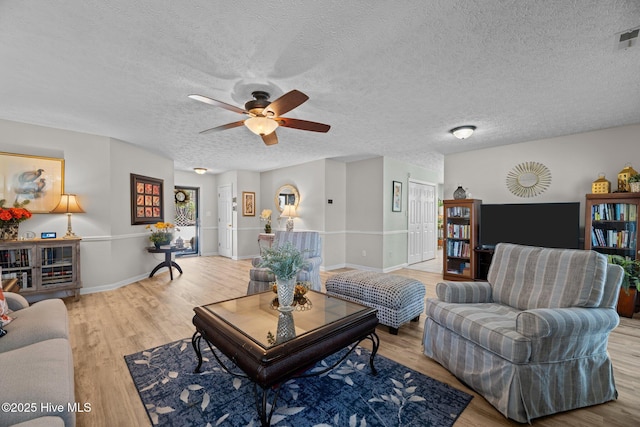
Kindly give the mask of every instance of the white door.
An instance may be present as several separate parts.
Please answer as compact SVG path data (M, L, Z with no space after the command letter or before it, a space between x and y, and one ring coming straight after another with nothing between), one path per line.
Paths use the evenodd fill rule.
M218 236L219 240L218 245L218 251L220 255L231 258L232 254L232 189L231 185L218 186Z
M432 184L424 183L413 181L409 181L408 217L408 263L412 264L436 258L437 238L436 186Z
M421 202L421 189L419 184L409 181L408 200L408 264L414 264L422 261L423 246L423 240L422 236L423 230L422 222L423 212L423 205Z
M423 230L422 236L423 240L422 249L422 261L433 259L436 257L437 241L437 217L436 190L435 185L429 185L425 184L420 186L422 187L423 223L422 222Z

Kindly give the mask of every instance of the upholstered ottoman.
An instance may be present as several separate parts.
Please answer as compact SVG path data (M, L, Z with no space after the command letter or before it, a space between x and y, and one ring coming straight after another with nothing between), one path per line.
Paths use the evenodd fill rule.
M361 304L378 310L378 319L380 323L389 327L390 333L396 335L400 326L410 321L418 321L420 314L424 311L425 289L424 284L417 280L396 275L366 271L350 271L334 275L327 280L325 285L328 294Z

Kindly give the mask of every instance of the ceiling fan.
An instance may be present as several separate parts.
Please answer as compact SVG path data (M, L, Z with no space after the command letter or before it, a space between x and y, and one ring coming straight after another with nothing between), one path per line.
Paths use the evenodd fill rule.
M269 101L269 93L262 91L252 91L253 100L246 102L245 109L201 95L193 94L187 96L195 100L231 111L251 116L247 119L211 128L199 133L203 134L230 129L244 125L254 133L262 137L263 142L267 145L273 145L279 143L275 131L279 126L315 132L328 132L330 126L325 124L303 120L281 117L281 115L286 113L297 107L309 99L307 95L297 90L292 90L273 101Z

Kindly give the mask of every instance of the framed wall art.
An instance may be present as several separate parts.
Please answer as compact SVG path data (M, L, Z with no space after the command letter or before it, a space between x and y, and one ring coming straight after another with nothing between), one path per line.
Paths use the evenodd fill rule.
M131 174L131 225L144 224L151 224L164 221L163 210L163 180L134 174Z
M0 199L6 199L5 207L10 207L16 202L21 203L28 200L29 202L26 208L33 213L48 213L57 206L64 191L64 159L7 153L1 152L0 157Z
M255 192L242 192L242 210L243 216L256 216L255 201Z
M392 205L392 211L395 212L399 212L401 211L402 203L402 182L397 181L393 181Z

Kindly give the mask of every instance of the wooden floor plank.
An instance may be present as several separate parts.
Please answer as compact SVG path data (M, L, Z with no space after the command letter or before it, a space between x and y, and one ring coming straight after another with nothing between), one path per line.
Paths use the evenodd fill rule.
M194 331L192 320L194 307L208 303L245 295L251 264L248 260L236 261L221 257L191 257L178 260L185 274L175 274L172 282L166 269L162 270L152 278L141 280L116 290L84 295L77 302L72 298L64 300L69 310L71 337L75 369L76 397L80 403L90 403L92 411L77 414L78 427L151 426L123 359L125 355L180 339L191 337ZM622 319L621 324L610 336L609 350L613 361L619 397L617 401L534 420L533 425L546 427L625 426L636 425L640 419L640 374L636 365L640 359L640 319L637 313L634 319ZM389 334L387 327L379 327L380 354L475 396L471 403L456 423L456 427L521 425L505 418L481 397L468 388L441 366L422 354L422 338L424 319L423 314L419 321L402 326L397 336ZM403 269L393 273L417 279L425 283L428 297L435 297L435 284L442 279L440 274ZM323 284L330 275L342 270L321 273Z

